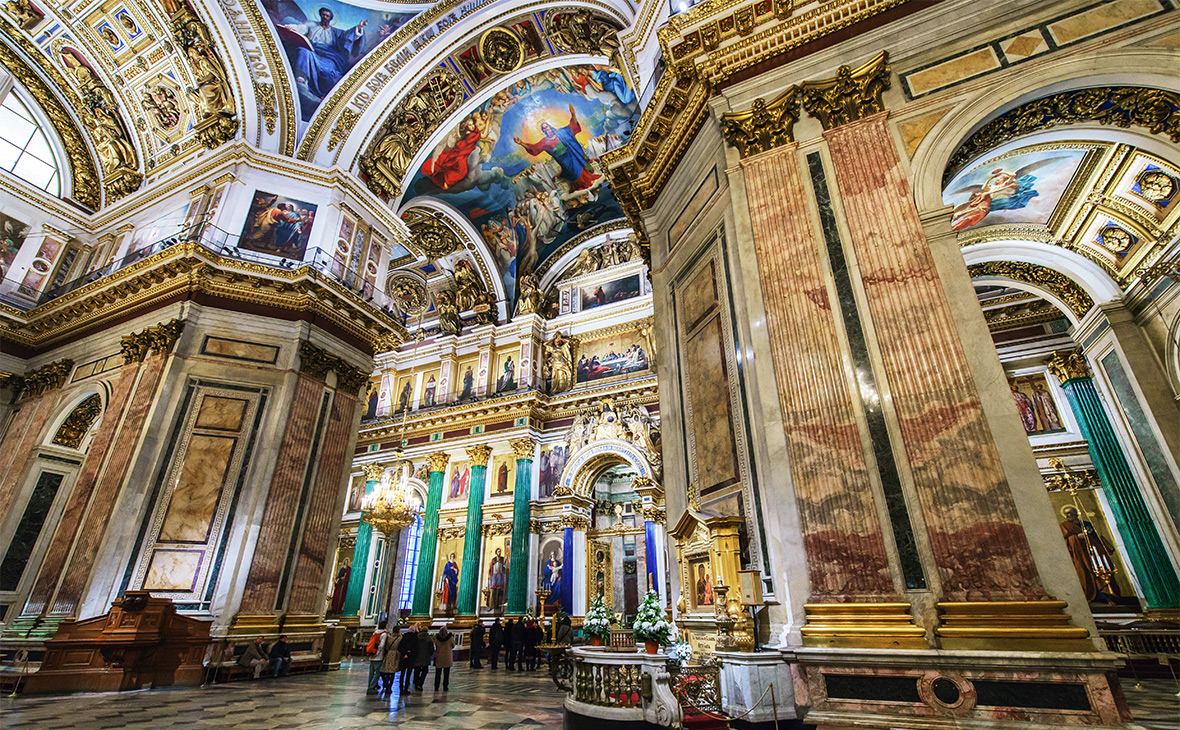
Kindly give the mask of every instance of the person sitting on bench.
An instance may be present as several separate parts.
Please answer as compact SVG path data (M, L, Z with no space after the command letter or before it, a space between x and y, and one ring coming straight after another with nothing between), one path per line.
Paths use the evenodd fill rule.
M268 649L264 642L264 636L258 636L252 644L248 645L242 655L238 658L237 663L241 667L253 670L253 676L256 680L260 675L262 670L268 663Z
M291 663L291 654L286 641L287 636L282 634L271 648L269 655L270 664L273 666L273 677L285 676L289 675Z

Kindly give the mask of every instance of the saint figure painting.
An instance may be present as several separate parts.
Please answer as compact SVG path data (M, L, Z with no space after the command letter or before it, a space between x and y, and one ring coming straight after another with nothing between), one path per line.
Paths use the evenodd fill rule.
M290 259L302 260L307 247L315 220L317 205L266 192L256 191L237 247Z

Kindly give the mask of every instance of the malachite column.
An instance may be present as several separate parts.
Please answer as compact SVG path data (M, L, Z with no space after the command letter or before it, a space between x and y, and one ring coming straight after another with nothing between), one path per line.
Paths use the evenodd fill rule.
M364 591L367 563L373 529L363 519L358 528L353 554L349 582L341 615L342 617L354 617L358 614ZM379 464L371 464L364 467L366 477L365 496L367 498L378 483L386 467ZM375 573L373 577L374 586L378 582L380 576Z
M456 613L460 615L475 615L478 604L480 565L480 554L482 527L482 504L485 492L487 466L491 451L490 447L483 444L466 448L466 454L471 464L471 476L469 490L463 554L460 572L459 593Z
M511 441L510 445L513 449L516 459L511 557L506 613L511 614L523 614L530 605L530 588L528 583L529 567L529 543L531 514L530 506L532 466L536 443L534 439L527 437Z
M1085 439L1129 560L1138 577L1148 609L1174 609L1180 606L1180 582L1170 562L1159 534L1144 501L1141 489L1129 465L1093 383L1081 351L1075 350L1067 353L1055 353L1046 363L1053 374L1059 379Z
M423 517L423 527L415 581L412 608L412 616L430 616L433 593L433 575L438 544L438 515L441 504L445 471L450 456L440 452L427 457L429 468L429 480L427 500Z

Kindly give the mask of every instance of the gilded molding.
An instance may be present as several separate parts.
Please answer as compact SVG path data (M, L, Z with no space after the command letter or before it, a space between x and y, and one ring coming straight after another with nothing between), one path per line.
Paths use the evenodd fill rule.
M32 96L49 120L62 142L69 160L69 172L71 180L71 197L79 203L93 210L98 210L101 206L100 192L101 183L97 167L80 128L41 76L29 66L23 58L4 43L0 43L0 64L13 75ZM54 70L54 81L72 104L76 106L81 103L69 93L63 78ZM6 19L0 18L0 29L13 38L23 40L19 33L10 28Z
M463 247L459 237L440 217L424 208L413 208L404 212L403 217L414 241L422 253L430 261L446 256Z
M254 88L261 115L264 121L267 134L273 134L275 129L278 115L275 86L270 83L254 82Z
M665 509L653 505L649 505L641 508L642 515L645 521L650 521L660 525L666 523L666 513Z
M6 375L0 378L0 387L11 389L14 402L26 396L36 396L55 389L62 387L73 368L74 362L69 359L62 359L47 364L21 375Z
M461 526L457 527L439 528L437 537L439 541L454 540L463 539L466 533L466 528Z
M513 451L514 455L517 460L533 460L537 441L529 436L509 441L509 444Z
M427 460L430 472L444 472L449 461L449 455L443 452L437 452L427 456Z
M793 126L799 117L798 87L792 86L768 103L761 97L755 99L750 111L723 114L720 120L722 131L727 143L737 148L743 158L778 147L793 141Z
M367 481L371 481L376 482L380 481L388 466L384 464L376 463L372 464L367 464L362 467L362 470Z
M473 466L487 465L492 449L486 445L480 444L466 447L465 452L467 457Z
M331 131L329 137L326 148L330 151L334 149L345 139L355 126L360 117L356 111L350 108L345 108L339 116L335 125Z
M1082 88L1081 89L1053 94L1021 105L988 122L963 142L951 157L943 177L944 186L969 162L984 153L1014 138L1063 124L1090 122L1126 128L1133 126L1145 127L1153 134L1166 134L1173 142L1180 143L1180 93L1152 88L1127 86Z
M166 323L162 323L128 335L121 338L121 352L125 365L143 361L150 351L154 354L167 354L171 352L183 329L185 323L177 318Z
M1054 352L1051 357L1043 361L1047 368L1063 385L1071 380L1090 377L1089 369L1084 356L1079 348L1064 353L1060 352Z
M1048 267L1019 261L991 261L968 265L970 277L996 276L1030 284L1049 291L1064 302L1079 319L1094 306L1093 300L1078 284L1068 277Z
M499 522L486 523L481 526L481 532L483 537L507 536L512 534L513 526L510 521L497 521Z
M70 414L61 425L53 438L52 443L73 449L79 449L86 434L102 412L102 398L97 393L91 395L82 401Z
M817 81L809 81L801 84L802 106L810 115L817 118L826 130L854 122L883 111L882 93L891 83L887 51L881 51L871 59L855 69L847 65L839 67L836 77Z
M562 514L560 520L561 529L569 528L575 530L584 531L589 529L590 525L590 521L588 517L582 515L570 514Z

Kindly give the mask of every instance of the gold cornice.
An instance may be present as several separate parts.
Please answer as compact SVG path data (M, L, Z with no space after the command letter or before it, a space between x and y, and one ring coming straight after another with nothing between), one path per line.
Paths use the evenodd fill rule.
M402 326L374 308L359 296L311 269L279 269L214 254L195 243L182 243L153 255L27 312L14 311L12 318L17 322L0 324L0 335L33 347L45 347L98 327L114 319L157 306L164 301L198 293L289 310L313 313L375 349L377 338L389 333L405 338Z
M800 87L802 107L812 116L819 119L825 131L858 121L883 111L882 93L891 83L887 51L882 51L855 69L847 65L841 66L833 78L803 82Z
M973 278L992 276L1005 278L1034 285L1051 293L1066 304L1079 319L1094 306L1093 299L1072 279L1048 267L1019 261L989 261L968 265L969 275Z
M72 91L58 72L50 66L39 63L41 74L34 70L27 60L4 43L0 43L0 62L34 98L50 121L61 140L70 162L71 189L72 198L92 210L97 210L102 206L99 192L103 187L96 162L89 152L91 148L82 133L81 128L43 79L42 73L52 81L75 109L80 108L81 101ZM0 16L0 30L28 53L27 41L19 31L13 29L7 18ZM40 55L33 49L34 58L40 61Z

